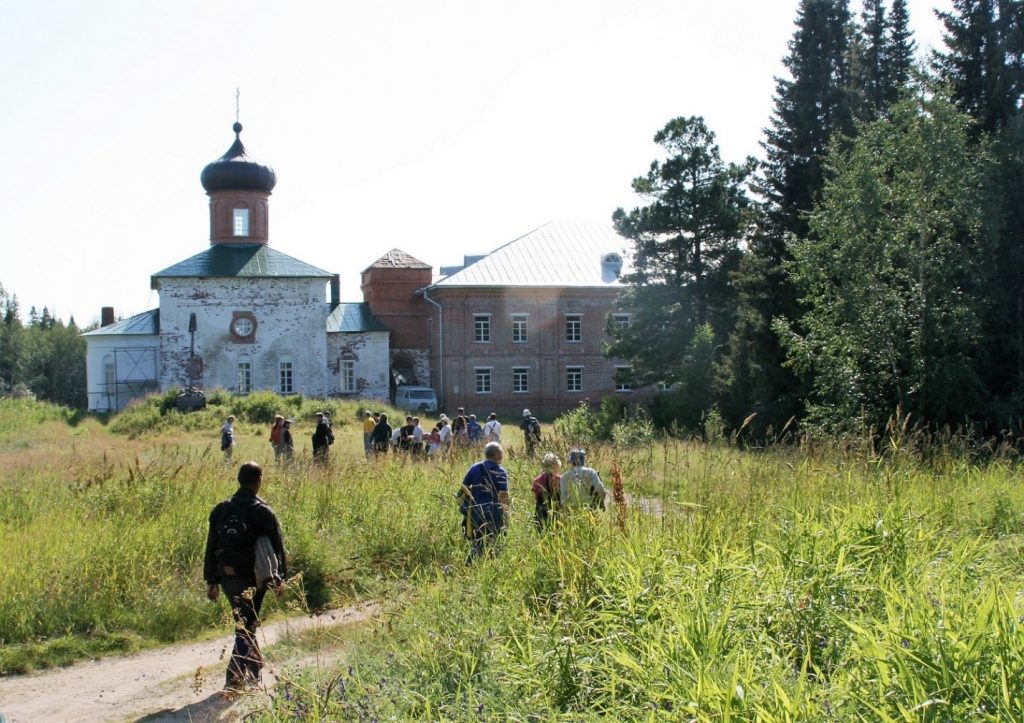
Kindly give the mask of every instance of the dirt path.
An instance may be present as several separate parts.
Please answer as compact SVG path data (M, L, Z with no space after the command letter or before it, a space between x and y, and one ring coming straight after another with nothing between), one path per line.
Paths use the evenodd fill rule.
M39 721L211 721L234 718L232 711L246 704L246 700L232 701L220 694L233 637L228 636L214 640L171 646L122 657L108 658L32 675L0 679L0 711L10 723L25 723ZM306 630L356 624L370 619L380 612L380 604L368 602L314 616L295 617L266 625L260 629L260 640L267 662L264 672L264 686L268 689L275 683L279 664L270 645ZM307 665L316 661L304 659Z

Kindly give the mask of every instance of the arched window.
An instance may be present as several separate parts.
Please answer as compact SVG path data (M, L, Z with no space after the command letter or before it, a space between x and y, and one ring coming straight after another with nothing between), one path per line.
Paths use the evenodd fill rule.
M248 237L250 234L250 212L248 207L244 204L239 203L233 210L233 236L238 237Z
M355 393L357 390L355 369L358 358L356 354L349 351L342 353L339 360L340 392L348 394Z
M107 394L112 394L116 383L116 365L113 355L107 354L103 360L104 382Z
M240 356L237 361L236 366L236 385L237 393L242 394L248 394L252 389L252 363L248 356Z
M294 366L290 356L282 356L279 360L279 391L283 394L290 394L294 393Z

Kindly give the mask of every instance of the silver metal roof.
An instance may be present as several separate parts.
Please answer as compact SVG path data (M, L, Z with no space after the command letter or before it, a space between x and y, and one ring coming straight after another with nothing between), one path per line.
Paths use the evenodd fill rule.
M131 335L157 335L159 331L159 309L152 309L119 321L107 326L84 332L82 336Z
M434 283L431 288L477 287L484 286L622 288L621 275L629 272L631 242L616 233L610 221L606 223L590 221L552 221L510 242ZM610 256L622 259L618 265Z
M327 333L346 332L389 332L388 328L379 322L370 310L369 304L357 302L342 302L328 314L326 325Z

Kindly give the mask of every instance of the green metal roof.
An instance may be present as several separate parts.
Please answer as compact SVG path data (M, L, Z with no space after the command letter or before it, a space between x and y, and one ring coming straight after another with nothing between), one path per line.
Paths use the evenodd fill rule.
M391 331L380 322L376 318L371 312L367 303L349 302L351 303L342 303L332 310L327 319L326 326L326 332L377 332L382 331L386 332Z
M156 289L158 278L227 277L280 277L303 278L330 278L332 274L261 244L215 244L198 254L158 272L151 277L151 288Z
M131 335L157 335L159 331L159 309L152 309L119 321L113 324L82 333L82 336Z

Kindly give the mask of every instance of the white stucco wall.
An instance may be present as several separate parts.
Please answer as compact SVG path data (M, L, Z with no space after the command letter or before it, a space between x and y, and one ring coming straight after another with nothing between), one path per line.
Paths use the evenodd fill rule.
M86 361L88 409L94 411L116 411L122 409L132 400L158 390L159 347L160 341L158 335L102 335L94 333L85 337L87 346ZM108 362L115 366L115 382L112 387L108 383L106 371Z
M160 297L160 389L188 384L187 366L190 356L189 318L191 313L196 313L195 354L202 358L202 375L197 381L206 390L217 386L237 392L237 363L243 360L250 361L252 370L252 389L280 391L279 362L291 361L293 371L293 392L322 397L329 392L326 323L326 279L252 278L170 279L162 278L158 280ZM236 340L230 331L235 312L250 312L256 321L256 329L252 342Z
M330 394L350 395L363 398L387 401L389 394L389 332L363 332L357 333L331 332L327 336L329 363L329 378ZM355 378L355 392L342 391L341 386L341 376L340 372L343 360L354 360Z

